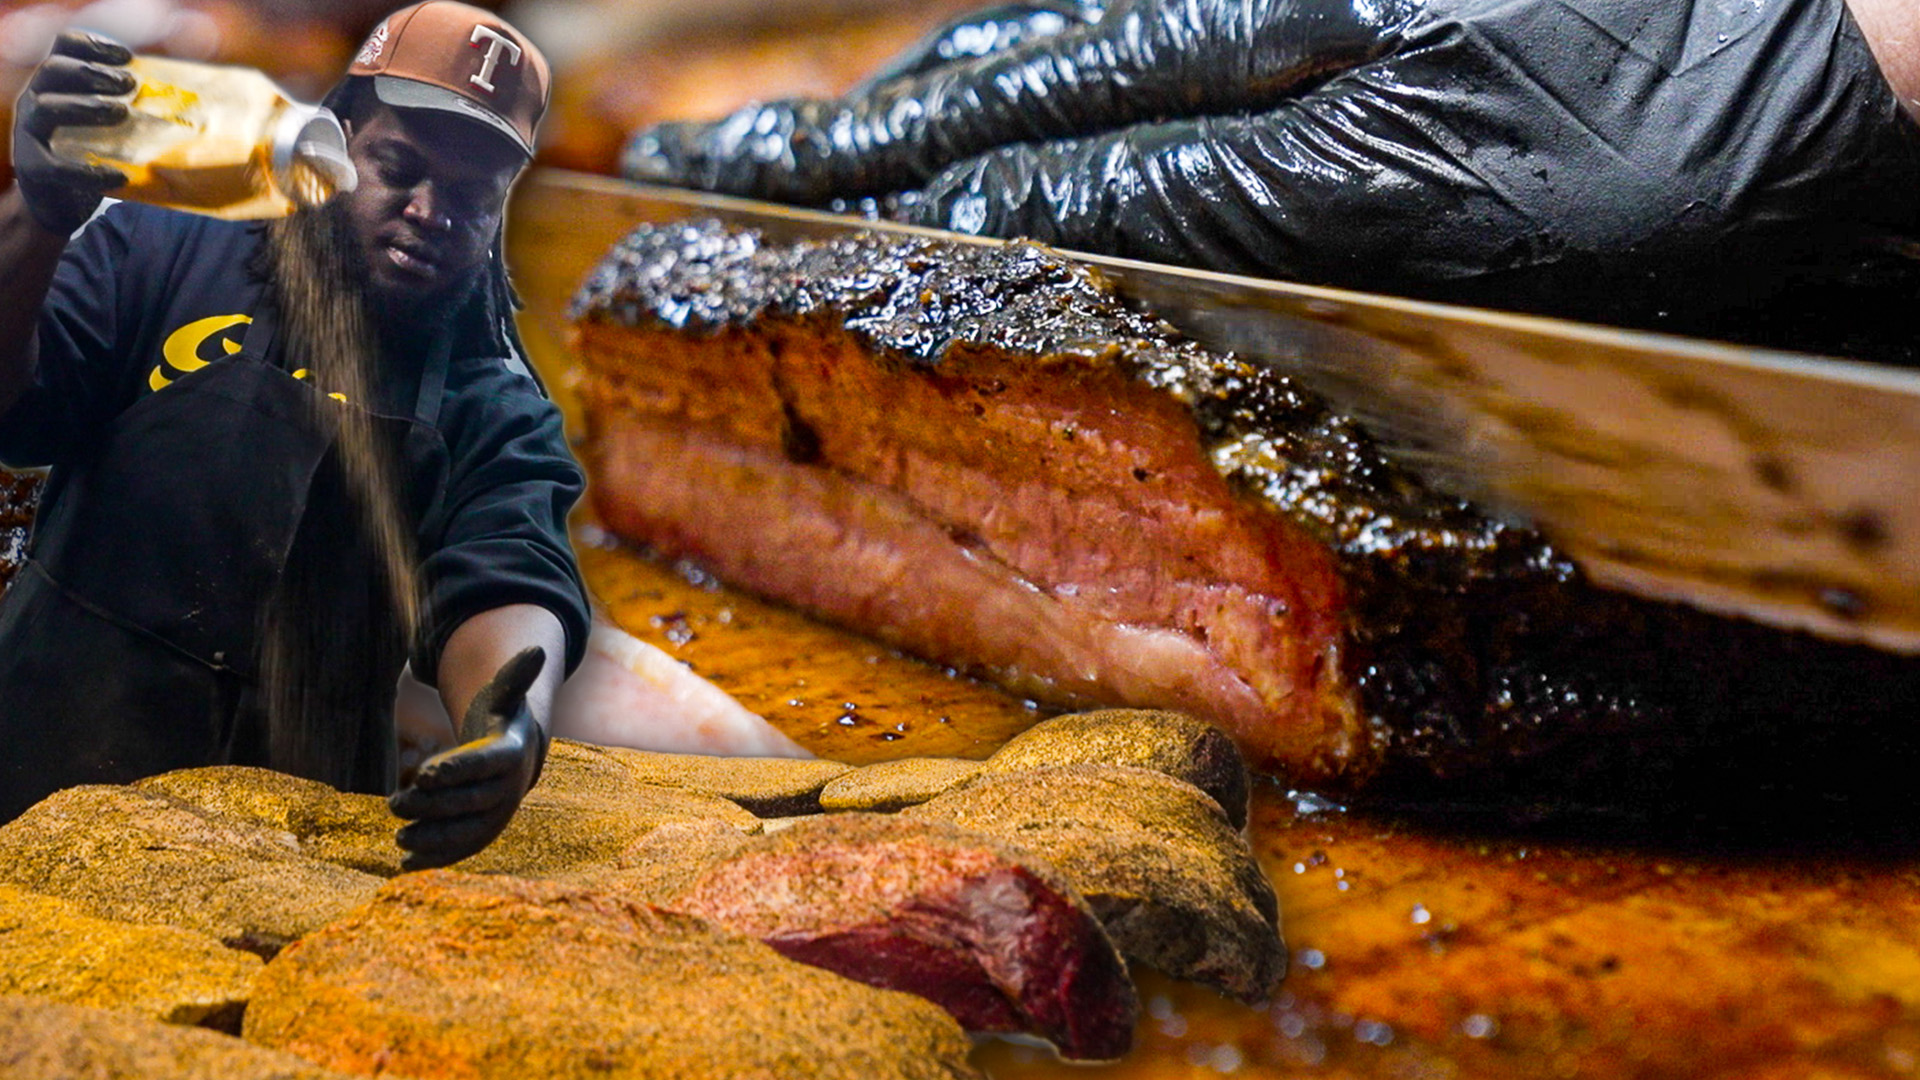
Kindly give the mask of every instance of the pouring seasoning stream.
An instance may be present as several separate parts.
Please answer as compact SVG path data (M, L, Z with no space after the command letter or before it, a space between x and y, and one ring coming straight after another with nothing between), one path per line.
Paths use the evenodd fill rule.
M290 372L313 381L319 391L309 397L316 427L332 433L334 449L360 541L371 549L376 573L367 588L393 613L389 641L407 642L421 624L416 555L402 515L393 461L377 436L370 415L378 342L362 295L351 285L351 243L330 213L313 208L269 224L266 251L285 328ZM311 611L327 609L309 601L320 590L336 590L346 586L296 550L265 616L261 663L262 695L269 711L270 754L277 767L306 775L345 775L352 763L336 759L352 750L329 738L326 706L330 686L360 676L370 668L331 654L330 646L341 637L309 621Z

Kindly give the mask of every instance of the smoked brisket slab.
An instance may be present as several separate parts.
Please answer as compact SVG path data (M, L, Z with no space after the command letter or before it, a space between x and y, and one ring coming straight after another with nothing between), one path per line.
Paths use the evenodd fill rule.
M1855 780L1860 758L1916 760L1908 729L1920 696L1920 664L1594 590L1544 537L1432 489L1382 454L1363 430L1286 376L1188 343L1162 322L1121 305L1096 273L1029 244L975 247L874 235L779 247L709 222L637 229L609 254L574 301L593 495L601 519L620 536L705 563L727 580L1055 705L1118 704L1189 712L1226 727L1254 764L1302 784L1439 793L1466 803L1540 790L1605 803L1660 807L1706 768L1739 777L1741 789L1802 777L1813 759L1844 762L1826 781Z

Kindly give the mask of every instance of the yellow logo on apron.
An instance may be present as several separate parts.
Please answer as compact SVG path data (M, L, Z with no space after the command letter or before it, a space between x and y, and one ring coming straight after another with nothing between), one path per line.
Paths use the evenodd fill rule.
M162 348L163 363L155 366L150 373L148 381L151 390L158 391L170 385L179 376L198 370L219 357L207 358L202 356L202 349L209 340L218 340L224 356L233 356L241 351L242 345L231 336L224 336L227 331L250 324L253 319L245 314L211 316L190 322L178 328L166 338ZM294 378L304 380L310 376L310 370L303 368L292 373ZM348 400L345 395L336 392L326 396L343 403Z
M209 340L232 328L252 323L251 316L234 314L213 316L193 321L178 328L165 341L162 348L163 364L156 365L150 374L148 382L151 389L157 391L171 384L174 378L206 366L211 360L201 356L201 348ZM232 337L223 336L218 339L225 356L231 356L241 351L241 344ZM169 369L176 373L171 377L165 373Z

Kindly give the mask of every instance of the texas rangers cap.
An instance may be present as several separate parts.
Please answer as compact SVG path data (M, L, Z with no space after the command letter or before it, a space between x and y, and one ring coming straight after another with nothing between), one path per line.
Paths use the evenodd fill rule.
M371 77L378 100L393 107L434 109L456 113L493 127L531 157L535 130L550 98L550 68L542 53L514 27L488 11L452 0L428 0L394 11L367 37L347 74Z

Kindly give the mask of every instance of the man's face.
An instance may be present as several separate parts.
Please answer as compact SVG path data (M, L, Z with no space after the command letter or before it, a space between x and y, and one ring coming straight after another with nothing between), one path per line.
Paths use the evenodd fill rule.
M505 197L525 158L518 150L474 123L443 112L413 109L403 110L376 104L358 123L347 124L349 151L360 178L356 190L339 198L339 206L365 260L365 287L382 308L405 310L459 293L483 268L500 225Z

